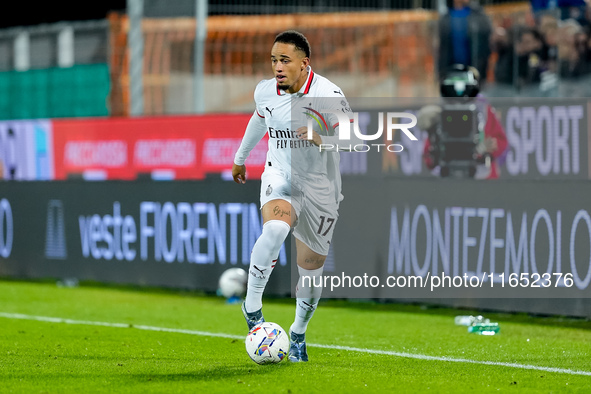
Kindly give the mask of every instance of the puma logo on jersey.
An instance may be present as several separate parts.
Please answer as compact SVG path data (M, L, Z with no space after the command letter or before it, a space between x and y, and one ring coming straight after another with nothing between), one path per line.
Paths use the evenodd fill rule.
M333 92L338 94L343 95L341 91L339 89L338 91L335 91Z
M269 109L267 106L266 109L269 113L271 117L272 116L272 112L274 109L275 108Z

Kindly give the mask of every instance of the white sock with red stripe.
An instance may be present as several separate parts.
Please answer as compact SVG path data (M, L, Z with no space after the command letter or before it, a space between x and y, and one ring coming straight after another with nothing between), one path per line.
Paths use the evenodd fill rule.
M308 270L298 266L299 275L300 275L296 291L296 310L294 323L291 326L289 330L297 334L305 334L308 324L312 317L316 309L322 293L323 267L315 270Z
M270 220L263 225L262 234L257 240L254 246L251 254L251 258L245 303L245 308L247 312L254 312L262 308L262 296L268 280L277 260L282 245L290 231L290 226L285 222L278 220Z

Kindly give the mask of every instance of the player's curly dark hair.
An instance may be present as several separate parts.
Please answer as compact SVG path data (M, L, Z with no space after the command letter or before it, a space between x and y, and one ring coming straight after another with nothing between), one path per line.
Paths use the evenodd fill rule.
M310 46L308 41L306 37L301 33L297 31L293 30L289 30L281 33L276 36L274 43L294 44L295 49L302 51L309 59L311 53Z

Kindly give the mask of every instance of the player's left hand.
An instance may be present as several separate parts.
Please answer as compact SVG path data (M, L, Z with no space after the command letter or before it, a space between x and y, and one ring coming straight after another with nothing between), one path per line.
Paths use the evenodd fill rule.
M307 140L308 128L306 127L301 127L296 130L296 134L299 140ZM316 132L312 130L313 136L311 142L315 144L316 146L320 146L322 143L322 139L320 135Z

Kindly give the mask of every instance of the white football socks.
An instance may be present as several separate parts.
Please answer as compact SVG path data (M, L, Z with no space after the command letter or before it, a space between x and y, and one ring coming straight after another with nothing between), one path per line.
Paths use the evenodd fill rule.
M262 308L262 296L268 280L277 260L282 245L290 231L290 226L285 222L278 220L270 220L263 225L262 234L257 240L252 250L251 257L245 302L245 307L247 312L254 312Z
M291 326L289 330L297 334L302 334L306 332L308 324L312 317L316 309L322 293L323 267L313 270L308 270L298 266L299 275L300 275L296 291L296 310L294 323Z

